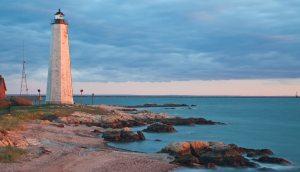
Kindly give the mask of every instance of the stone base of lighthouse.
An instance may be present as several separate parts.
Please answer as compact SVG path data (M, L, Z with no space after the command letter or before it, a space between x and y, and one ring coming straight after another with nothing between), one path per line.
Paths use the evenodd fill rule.
M52 23L51 39L49 59L48 76L47 83L46 104L73 104L73 98L72 83L71 73L70 56L69 51L68 28L68 24L64 23Z

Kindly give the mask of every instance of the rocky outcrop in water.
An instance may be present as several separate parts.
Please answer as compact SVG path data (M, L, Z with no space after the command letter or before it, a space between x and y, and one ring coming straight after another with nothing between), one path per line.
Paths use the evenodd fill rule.
M158 121L164 124L175 126L180 125L211 125L220 124L224 125L226 123L214 122L210 120L207 120L203 118L194 118L192 117L188 118L178 117L174 117L172 118L162 119Z
M189 106L186 104L179 104L173 103L169 104L159 105L151 103L146 103L148 104L133 106L123 106L129 108L134 108L149 107L176 107Z
M186 141L188 142L173 142L171 143L160 151L162 153L169 153L170 155L174 155L176 159L172 163L177 163L185 165L197 162L192 157L196 157L200 165L205 165L206 168L218 168L215 166L236 167L258 167L259 165L250 161L242 156L241 154L251 154L251 156L262 156L257 159L252 159L259 162L281 164L288 165L292 164L292 163L282 158L272 157L267 156L273 154L272 150L266 149L250 149L239 147L234 144L225 145L224 143L220 142L211 141L207 142L197 141L192 142Z
M145 132L178 132L174 129L175 128L169 125L163 124L159 122L156 123L152 124L149 126L147 126L147 129L142 130Z
M140 140L145 140L146 139L143 133L141 132L143 131L137 131L137 133L139 137Z
M143 138L143 133L141 132L140 131L139 135L133 133L130 128L125 127L127 128L119 129L114 129L110 128L105 130L103 133L102 138L103 136L104 140L114 142L129 142L133 141L142 140L146 138L144 136Z
M268 163L277 164L288 165L292 165L292 164L291 162L286 160L282 158L272 157L268 157L270 156L266 155L262 157L261 157L258 159L252 159L259 162Z
M154 113L150 111L144 110L143 111L131 112L126 112L111 111L109 115L94 115L82 112L75 112L69 116L65 117L59 117L55 119L56 122L68 124L84 124L88 126L96 126L106 128L119 128L139 126L143 126L147 124L151 124L153 123L160 122L163 124L174 126L175 125L204 125L225 124L223 123L210 121L203 118L191 118L175 117L165 113Z
M252 149L240 148L234 144L225 145L224 143L220 142L210 141L208 142L196 141L193 142L173 142L171 143L160 151L162 153L169 153L170 155L174 155L176 159L174 163L186 164L190 162L195 162L192 157L194 157L198 159L200 165L204 165L208 168L216 168L216 166L241 167L258 167L259 165L250 161L242 156L241 154L253 152L252 153L261 154L273 154L272 150L266 149ZM288 164L289 162L285 160L277 158L271 158L265 155L256 161L269 163L278 162Z

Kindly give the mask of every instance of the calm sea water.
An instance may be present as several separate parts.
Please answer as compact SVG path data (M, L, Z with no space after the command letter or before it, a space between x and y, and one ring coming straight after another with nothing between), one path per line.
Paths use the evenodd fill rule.
M159 151L173 141L218 141L227 144L233 143L241 147L257 149L261 149L266 148L270 149L274 152L274 156L286 159L300 166L300 98L207 98L165 98L133 97L94 97L94 104L127 105L141 105L147 103L165 104L166 103L193 104L198 105L189 109L182 109L179 107L175 109L155 108L142 108L149 111L167 113L175 116L192 117L202 117L209 120L226 123L228 125L209 125L187 126L177 126L173 127L179 132L173 133L144 133L147 140L128 143L110 143L111 146L134 151L153 153ZM261 164L262 167L272 168L278 171L300 171L298 166L294 167L277 165ZM223 168L219 168L218 171L257 171L257 169L245 168L247 169ZM178 172L187 171L191 172L198 171L211 171L203 169L190 169L185 168L177 170ZM83 103L91 104L91 97L83 97ZM132 131L142 130L147 127L133 127ZM80 97L74 97L74 102L80 103ZM163 141L153 141L159 139Z

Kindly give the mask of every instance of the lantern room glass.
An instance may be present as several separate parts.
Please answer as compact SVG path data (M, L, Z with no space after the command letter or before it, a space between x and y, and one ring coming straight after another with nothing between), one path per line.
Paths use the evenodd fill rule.
M64 15L60 14L56 14L58 15L55 15L55 19L64 19Z

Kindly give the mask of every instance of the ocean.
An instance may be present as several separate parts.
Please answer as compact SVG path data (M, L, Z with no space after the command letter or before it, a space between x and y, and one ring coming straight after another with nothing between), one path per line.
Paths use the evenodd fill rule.
M138 108L138 110L148 110L159 113L167 113L174 116L191 117L200 117L217 122L223 122L228 125L207 125L185 126L177 126L173 127L179 132L173 133L144 133L147 140L127 143L109 143L109 145L119 148L140 152L155 153L159 151L171 142L178 141L214 141L223 142L227 144L233 143L241 147L257 149L271 149L274 153L274 157L284 158L298 166L289 166L266 164L260 163L261 167L265 167L274 169L278 171L299 171L300 159L300 98L186 98L170 97L166 98L158 97L94 97L94 104L119 105L142 105L146 103L154 103L158 104L175 103L181 104L198 105L190 107L193 109L181 109L184 107L176 107L175 109L155 108ZM249 168L240 168L242 169L233 168L219 167L217 171L258 171L260 170ZM175 171L179 172L210 171L205 169L195 169L183 168ZM83 103L91 104L91 97L83 97ZM145 127L132 127L131 130L135 132L147 128ZM74 103L80 103L80 97L74 97ZM163 141L154 141L158 139Z

